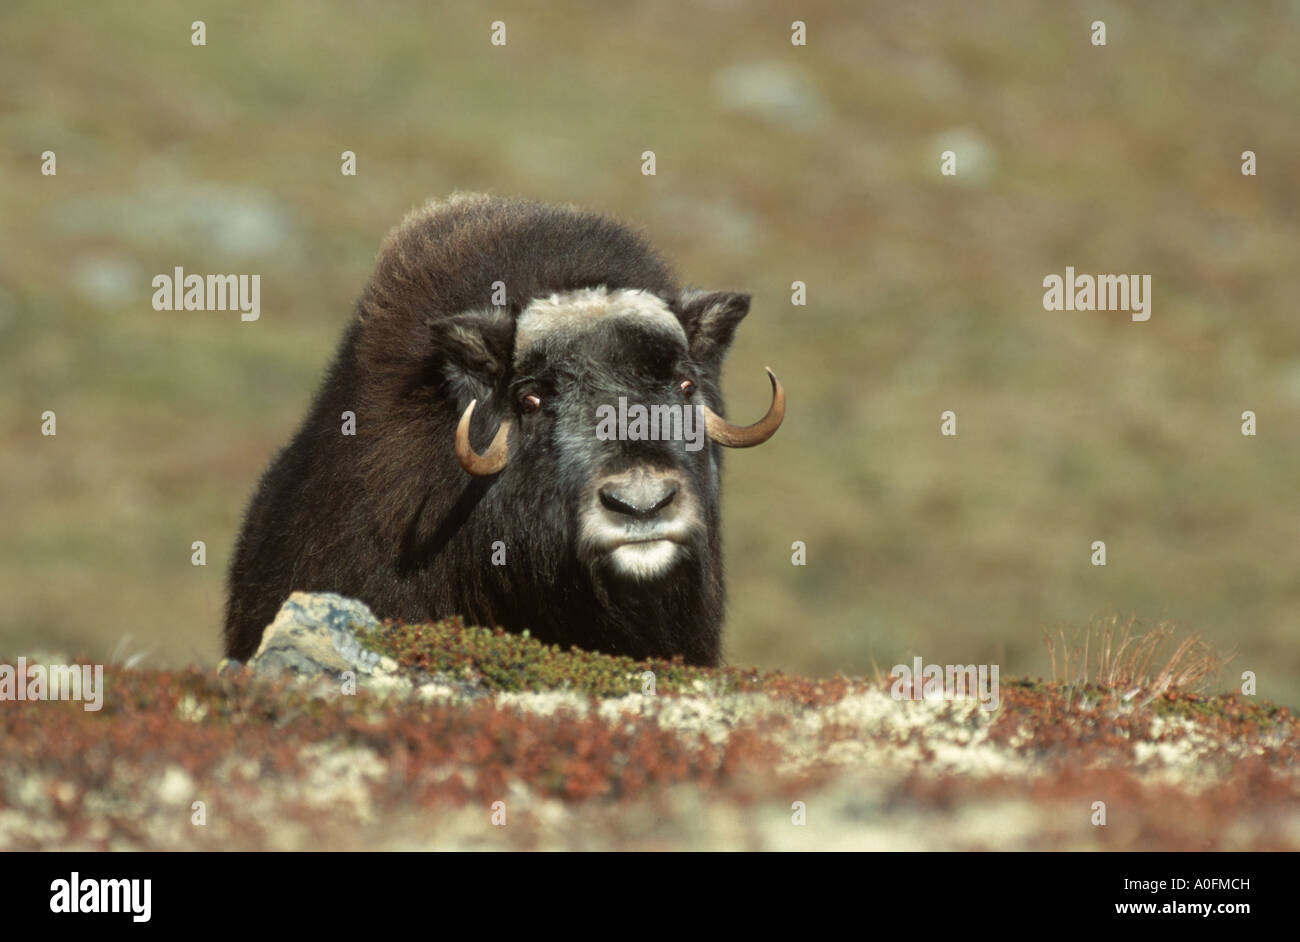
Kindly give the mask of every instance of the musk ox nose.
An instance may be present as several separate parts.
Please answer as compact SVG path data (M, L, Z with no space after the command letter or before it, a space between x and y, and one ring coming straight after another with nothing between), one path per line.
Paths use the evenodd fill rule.
M600 578L626 579L643 582L664 577L689 555L692 545L699 551L708 534L700 509L700 501L690 479L680 472L663 468L638 467L599 477L587 493L579 523L580 547L584 557Z
M678 484L670 479L646 475L639 475L633 478L608 481L600 487L598 492L601 503L608 510L638 519L646 519L654 516L662 509L672 503L678 492Z

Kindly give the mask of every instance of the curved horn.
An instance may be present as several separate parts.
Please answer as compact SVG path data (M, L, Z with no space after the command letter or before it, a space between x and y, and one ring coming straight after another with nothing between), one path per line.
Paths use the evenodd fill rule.
M739 448L756 446L765 442L773 435L782 423L785 411L785 395L782 385L770 369L765 367L772 385L772 400L767 414L760 420L752 425L741 427L729 423L706 406L702 406L705 417L708 435L715 442L726 447Z
M494 438L486 452L480 456L474 451L469 439L469 431L470 423L477 401L473 399L462 415L457 426L455 441L455 453L462 468L471 475L480 476L492 475L504 469L508 461L508 441L510 426L509 418L502 421Z

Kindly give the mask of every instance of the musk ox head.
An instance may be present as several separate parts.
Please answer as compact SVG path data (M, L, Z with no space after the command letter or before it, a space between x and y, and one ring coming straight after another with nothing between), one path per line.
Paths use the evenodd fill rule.
M471 622L529 631L541 640L638 657L682 657L692 664L718 663L724 598L719 513L721 448L755 446L771 436L783 420L784 392L769 370L773 396L767 416L747 428L726 422L719 390L723 358L750 303L745 293L684 291L640 236L607 218L574 210L485 197L467 197L433 205L412 215L389 237L329 376L300 434L269 469L249 510L232 569L226 645L233 656L247 656L282 598L295 589L339 591L366 601L378 615L412 621L462 614ZM357 416L356 437L340 436L338 416L350 408Z

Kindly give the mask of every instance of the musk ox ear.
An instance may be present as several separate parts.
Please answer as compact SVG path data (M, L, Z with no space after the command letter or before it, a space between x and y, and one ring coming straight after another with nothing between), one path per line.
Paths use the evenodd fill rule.
M691 357L711 370L718 370L733 339L736 327L749 311L751 296L746 293L718 291L714 292L686 291L678 301L678 314L686 334Z
M429 325L436 365L458 399L465 401L475 398L482 399L497 386L505 375L511 360L514 330L513 319L504 312L482 312L474 311L432 321Z

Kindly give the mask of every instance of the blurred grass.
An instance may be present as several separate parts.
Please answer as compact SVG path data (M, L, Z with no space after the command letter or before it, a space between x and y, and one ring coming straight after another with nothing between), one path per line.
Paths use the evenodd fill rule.
M0 471L0 657L38 644L103 655L128 631L160 664L216 658L227 554L256 475L300 419L387 229L423 199L463 188L577 203L641 223L689 282L755 294L727 371L728 406L742 420L763 410L769 362L790 391L790 417L776 440L728 461L725 501L732 661L807 673L861 672L920 654L937 663L999 662L1011 673L1047 671L1040 630L1115 611L1169 620L1240 652L1234 670L1256 670L1262 696L1299 704L1300 324L1295 311L1300 4L1080 4L673 3L462 6L273 2L194 12L159 2L51 5L11 0L0 14ZM235 313L153 312L149 278L173 268L262 274L262 320L244 325ZM1122 314L1044 312L1041 279L1069 264L1084 272L1151 273L1153 319L1134 325ZM939 152L958 150L959 177L938 175ZM809 47L789 45L791 20L808 22ZM191 47L189 22L204 17L209 45ZM58 437L39 436L42 410L58 412ZM508 46L488 45L491 20L507 22ZM1259 437L1239 435L1244 409L1259 414ZM938 435L943 410L957 411L958 437ZM1259 176L1240 176L1240 152L1258 153ZM58 152L58 176L38 175L43 150ZM342 150L358 153L358 177L339 175ZM1090 46L1091 20L1107 21L1107 47ZM808 566L790 566L791 541L808 542ZM207 568L189 565L194 539L208 542ZM808 307L790 306L793 280L808 283ZM639 175L644 149L657 151L658 176ZM1108 566L1089 565L1095 539L1107 541Z

